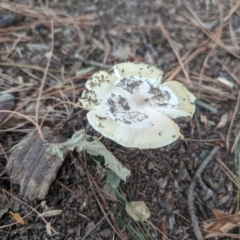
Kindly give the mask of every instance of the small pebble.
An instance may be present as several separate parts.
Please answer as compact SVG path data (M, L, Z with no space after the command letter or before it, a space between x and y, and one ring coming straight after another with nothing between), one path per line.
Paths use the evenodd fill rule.
M93 221L89 221L91 222L88 222L86 227L86 231L89 231L95 228L95 223Z
M20 212L21 208L21 204L17 201L13 201L12 210L14 212Z
M72 34L71 30L69 28L65 28L63 31L64 36L67 37L71 36Z
M100 236L103 238L110 238L111 234L112 234L112 230L110 228L106 228L104 229L100 232Z

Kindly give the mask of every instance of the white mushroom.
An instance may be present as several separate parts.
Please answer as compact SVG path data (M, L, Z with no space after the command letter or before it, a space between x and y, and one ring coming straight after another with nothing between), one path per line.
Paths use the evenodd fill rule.
M194 115L195 107L195 96L188 91L180 82L173 81L161 84L163 72L155 67L141 63L137 64L128 62L115 65L109 72L104 71L100 71L94 74L86 83L86 90L84 91L80 100L84 108L90 110L87 115L88 120L92 127L104 136L109 138L126 147L133 147L141 149L158 148L169 144L176 140L180 135L179 128L171 118L190 116Z

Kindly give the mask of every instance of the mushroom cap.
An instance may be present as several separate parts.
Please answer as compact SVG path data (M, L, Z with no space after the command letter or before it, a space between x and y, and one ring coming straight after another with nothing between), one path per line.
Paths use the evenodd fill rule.
M142 112L136 111L129 112L129 114L124 114L120 115L119 119L113 119L106 110L105 108L101 107L90 111L87 115L88 120L92 127L106 137L111 139L125 147L130 147L142 149L151 149L160 147L165 146L169 144L178 139L180 135L179 128L175 122L171 119L165 115L150 108L145 108Z
M169 101L169 102L168 106L161 107L157 107L155 108L156 110L161 112L172 118L182 117L186 117L188 116L192 117L195 111L195 102L196 98L192 93L187 90L183 84L179 82L174 80L169 82L163 83L160 87L160 88L163 92L165 90L174 94L177 99L177 105L173 99L173 96Z
M111 72L116 76L119 78L122 78L132 76L136 76L142 78L148 79L148 80L153 82L153 84L160 84L162 80L163 71L153 66L147 64L141 63L126 62L118 64L117 64L109 71Z
M86 90L84 91L80 100L84 108L90 110L87 115L88 120L92 127L103 135L126 147L133 147L142 149L157 148L170 144L180 136L179 128L171 118L186 116L192 116L195 110L194 102L195 98L181 83L174 81L161 84L162 75L162 71L152 66L141 63L137 64L131 63L121 63L114 66L109 72L101 71L94 74L86 83Z

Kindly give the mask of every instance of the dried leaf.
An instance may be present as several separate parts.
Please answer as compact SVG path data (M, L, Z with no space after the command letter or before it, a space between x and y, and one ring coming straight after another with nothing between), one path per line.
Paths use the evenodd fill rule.
M116 189L119 185L121 179L118 177L116 173L110 170L108 170L107 173L106 179L106 183L110 184L112 188L115 188Z
M20 225L25 225L26 223L19 213L15 213L11 211L9 211L9 213L16 222L22 224Z
M200 121L206 125L207 125L208 121L207 122L207 117L204 115L200 114Z
M147 220L150 216L151 215L149 210L144 201L134 201L130 202L128 203L130 204L126 204L125 209L129 216L133 218L134 221L143 221Z
M205 238L208 238L216 236L222 236L224 232L225 233L229 232L231 230L236 227L240 227L240 212L236 212L238 213L232 215L230 214L225 213L216 209L213 209L213 213L215 217L215 219L213 219L213 221L205 225L204 228L203 232L205 236Z
M160 225L160 230L162 234L162 236L161 240L167 240L168 238L168 233L164 222L163 221Z
M222 115L219 122L216 127L218 129L219 129L225 126L228 120L228 113L226 113Z

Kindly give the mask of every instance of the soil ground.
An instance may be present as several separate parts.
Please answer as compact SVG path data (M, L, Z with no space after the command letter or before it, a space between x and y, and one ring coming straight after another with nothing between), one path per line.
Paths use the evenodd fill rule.
M142 230L142 239L200 239L193 226L197 224L202 227L214 218L213 209L221 210L228 214L234 215L238 210L237 189L239 185L236 149L240 126L240 113L239 109L240 89L240 4L238 0L222 1L218 0L186 1L148 0L144 1L124 0L113 1L107 0L81 1L71 0L37 1L1 1L0 6L0 93L12 93L16 101L11 109L20 114L10 114L0 121L0 176L1 202L7 201L8 209L21 215L27 224L23 225L15 222L7 211L0 219L0 239L14 239L134 239L130 232ZM94 161L85 153L71 153L65 160L49 190L44 202L40 200L29 201L20 195L18 184L12 182L9 175L5 170L11 148L20 142L26 135L34 130L33 122L49 127L52 135L60 133L69 139L75 131L86 128L89 134L100 137L88 124L86 117L87 112L81 108L78 99L83 91L86 79L99 69L109 70L113 64L125 61L142 62L157 66L164 71L164 81L179 80L197 97L196 113L192 119L177 119L183 138L166 147L150 150L127 149L108 139L102 138L102 142L131 172L130 178L125 182L120 182L119 191L128 201L144 201L151 212L151 217L144 227L140 224L136 225L126 213L125 206L120 199L111 201L101 191L106 183L106 169ZM196 181L194 175L201 164L215 146L221 147ZM45 221L37 215L47 210L62 210L61 215L46 217L52 228L52 236L48 233ZM190 185L194 180L196 184L193 192L194 206L197 222L193 222L188 206ZM237 229L230 228L212 239L238 239ZM228 219L229 223L233 223L233 217ZM132 230L128 231L127 226L131 226ZM39 108L38 117L35 108ZM219 233L219 227L213 230Z

